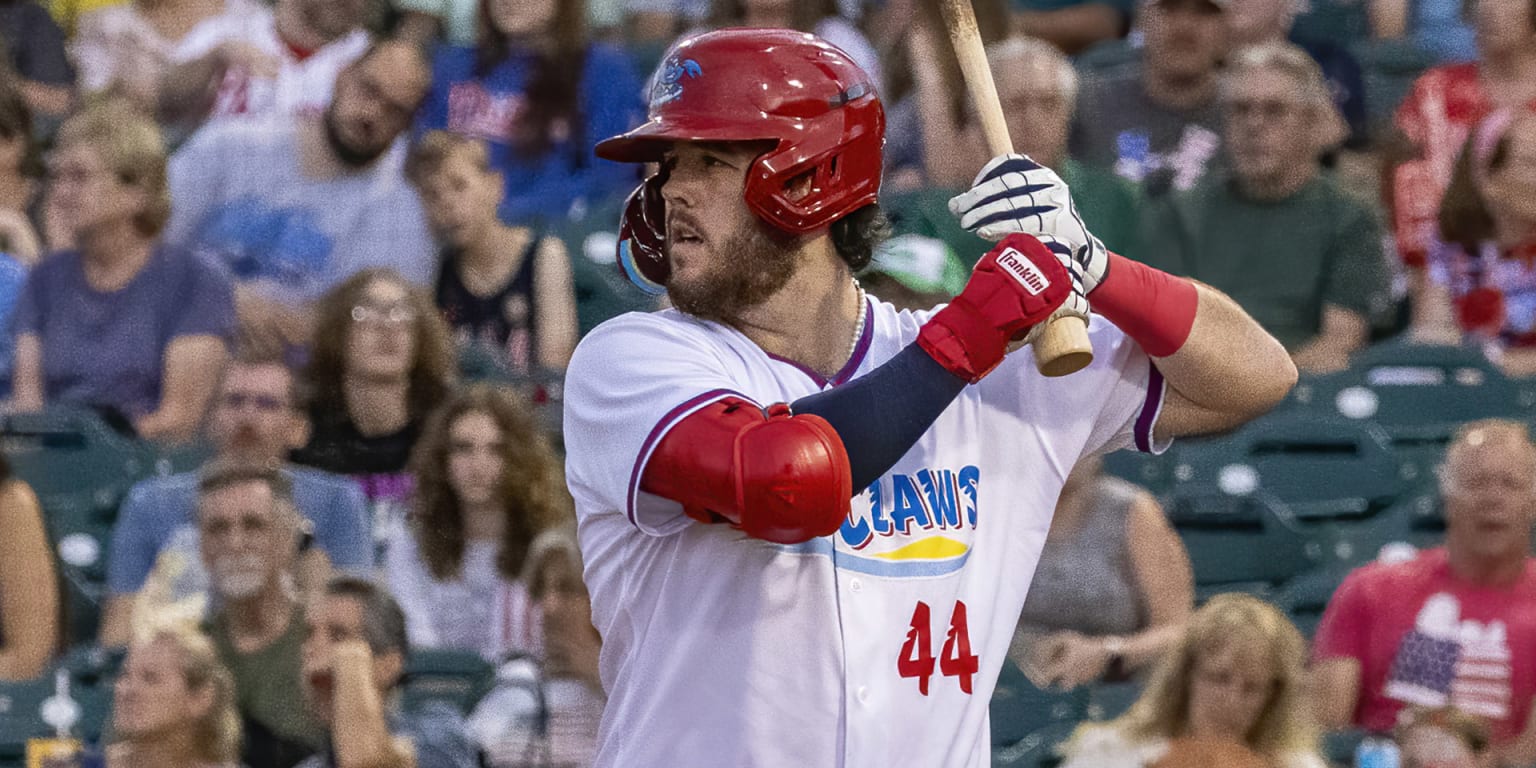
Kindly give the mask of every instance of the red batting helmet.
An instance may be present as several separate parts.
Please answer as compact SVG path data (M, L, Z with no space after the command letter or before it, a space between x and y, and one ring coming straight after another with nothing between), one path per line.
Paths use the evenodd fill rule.
M873 81L844 52L813 35L790 30L728 29L685 38L668 51L652 80L648 121L631 131L596 144L597 156L621 162L657 162L668 144L678 141L778 141L776 146L758 157L748 172L743 196L750 209L769 224L791 233L811 232L877 200L882 168L884 113ZM787 184L807 174L811 176L811 192L794 200L786 195Z

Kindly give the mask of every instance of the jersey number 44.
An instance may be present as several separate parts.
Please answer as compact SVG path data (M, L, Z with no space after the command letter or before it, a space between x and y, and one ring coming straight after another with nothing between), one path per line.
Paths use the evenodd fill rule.
M929 693L929 683L934 671L936 659L933 651L930 606L920 600L916 605L906 639L897 661L898 674L904 678L917 678L920 693L926 697ZM944 642L937 661L938 668L942 676L957 678L961 691L966 694L972 694L973 677L979 669L978 657L971 652L967 623L967 610L964 601L956 601Z

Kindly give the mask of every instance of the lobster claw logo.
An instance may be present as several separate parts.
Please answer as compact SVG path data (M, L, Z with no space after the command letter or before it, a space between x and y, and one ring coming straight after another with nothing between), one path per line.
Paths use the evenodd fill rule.
M667 59L659 72L652 90L651 105L652 109L676 99L682 95L685 80L703 76L702 67L693 59L682 59L674 56Z

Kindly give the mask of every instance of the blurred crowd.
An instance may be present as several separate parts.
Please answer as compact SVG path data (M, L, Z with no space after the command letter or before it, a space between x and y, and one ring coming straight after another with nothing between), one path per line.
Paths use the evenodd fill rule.
M105 758L109 766L585 765L604 704L556 430L561 373L582 333L621 311L656 308L613 268L618 213L638 171L593 157L592 143L643 121L647 79L679 34L726 26L794 27L844 48L878 82L888 119L882 202L896 229L861 280L871 294L905 307L930 307L958 291L985 246L957 227L945 206L991 155L933 3L904 0L3 0L0 12L0 385L13 413L83 407L134 439L202 450L199 467L142 481L121 502L106 553L106 595L95 637L68 639L125 649ZM1304 372L1326 375L1382 340L1475 347L1513 377L1536 376L1536 1L1501 0L978 0L974 4L1014 146L1065 177L1090 228L1114 251L1223 289L1284 343ZM1315 765L1319 729L1353 727L1396 738L1408 766L1535 765L1536 569L1526 552L1536 513L1536 451L1522 426L1483 422L1459 434L1440 481L1449 523L1445 546L1404 563L1367 566L1341 586L1311 650L1284 614L1251 597L1195 599L1183 546L1151 496L1085 462L1067 485L1011 656L1041 689L1141 678L1145 693L1123 718L1084 730L1069 742L1069 765ZM28 680L47 670L65 646L48 509L8 470L0 494L0 680ZM498 667L495 689L474 712L395 705L411 650L448 648L478 655ZM1458 630L1489 652L1475 675L1436 662Z

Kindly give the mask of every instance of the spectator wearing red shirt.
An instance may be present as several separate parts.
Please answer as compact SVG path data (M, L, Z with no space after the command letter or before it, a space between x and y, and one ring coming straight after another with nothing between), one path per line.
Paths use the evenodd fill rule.
M1367 565L1350 574L1332 598L1315 636L1313 676L1318 715L1325 727L1357 727L1377 733L1391 733L1404 706L1437 707L1452 706L1489 723L1498 764L1527 765L1536 759L1536 725L1530 722L1532 696L1536 694L1536 561L1529 553L1531 529L1536 520L1536 450L1523 423L1489 419L1464 425L1453 441L1439 476L1447 524L1446 544L1403 563Z
M1536 103L1536 3L1531 0L1481 0L1468 6L1476 25L1479 61L1434 67L1418 79L1397 111L1393 122L1414 150L1415 158L1396 167L1387 183L1394 232L1401 257L1411 267L1423 266L1435 233L1437 213L1459 153L1473 126L1494 108Z
M1479 124L1460 158L1439 212L1439 238L1431 243L1425 274L1414 297L1414 337L1423 343L1477 343L1512 376L1536 376L1536 109L1496 110Z

